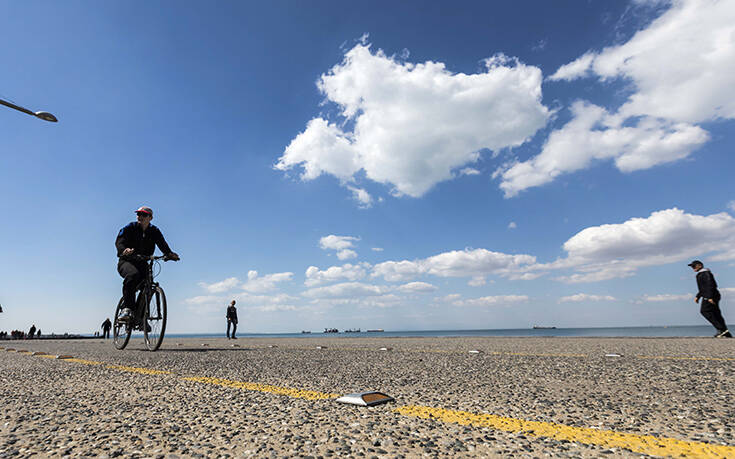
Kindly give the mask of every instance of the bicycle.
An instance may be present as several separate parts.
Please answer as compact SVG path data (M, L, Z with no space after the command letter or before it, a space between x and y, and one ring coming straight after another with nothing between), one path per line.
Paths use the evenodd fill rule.
M120 320L119 316L124 308L124 298L120 299L116 309L113 327L113 344L119 350L123 350L127 345L134 329L143 331L146 347L151 351L156 351L160 346L164 337L167 318L167 306L165 294L159 283L153 281L160 271L159 260L169 261L165 256L151 256L147 257L137 256L138 260L146 260L147 270L146 276L137 287L138 294L136 304L136 311L133 320ZM154 266L159 266L159 272L154 274ZM154 298L155 302L151 304Z

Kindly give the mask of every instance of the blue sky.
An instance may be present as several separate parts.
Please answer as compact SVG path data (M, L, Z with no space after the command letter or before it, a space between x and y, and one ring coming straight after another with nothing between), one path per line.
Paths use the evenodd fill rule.
M217 332L223 328L225 304L237 298L243 332L286 332L340 328L428 329L513 328L542 324L563 327L705 324L692 300L695 282L686 262L699 257L712 268L723 290L725 319L733 320L728 298L735 289L735 196L732 185L735 104L730 93L735 80L735 6L726 2L655 1L615 2L374 2L368 5L340 2L64 2L2 2L0 59L5 62L0 97L35 110L49 110L61 120L54 125L0 106L0 210L5 217L0 228L0 330L27 329L33 322L45 332L90 332L111 315L122 285L115 268L114 237L140 204L153 207L156 223L183 261L165 264L159 278L168 293L171 332Z

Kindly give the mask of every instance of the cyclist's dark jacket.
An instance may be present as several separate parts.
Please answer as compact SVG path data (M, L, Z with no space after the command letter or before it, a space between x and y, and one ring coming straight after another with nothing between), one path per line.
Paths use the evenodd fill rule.
M710 270L706 268L702 268L697 273L696 278L698 289L697 298L712 299L717 303L720 299L720 293L716 282Z
M133 248L135 255L150 256L154 254L156 244L164 255L168 255L172 252L159 229L151 223L145 233L137 222L131 222L120 230L115 242L117 250L117 254L121 262L126 258L121 255L126 248Z

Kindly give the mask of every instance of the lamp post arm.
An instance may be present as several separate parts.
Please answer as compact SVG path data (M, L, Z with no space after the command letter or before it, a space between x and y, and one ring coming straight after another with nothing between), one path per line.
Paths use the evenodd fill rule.
M4 105L11 108L15 109L30 115L32 116L36 116L37 115L33 112L23 107L19 106L7 101L0 99L0 104Z

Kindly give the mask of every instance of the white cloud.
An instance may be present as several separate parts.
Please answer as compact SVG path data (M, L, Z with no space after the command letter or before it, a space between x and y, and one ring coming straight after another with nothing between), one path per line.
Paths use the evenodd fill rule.
M185 303L195 305L205 305L224 301L224 298L219 296L197 296L191 298L185 299Z
M484 276L473 276L471 280L467 282L469 286L471 286L476 287L481 286L486 284L486 280Z
M321 249L326 250L341 250L348 249L354 247L354 242L360 241L360 237L345 236L330 235L320 238L319 245Z
M378 296L387 293L388 289L382 286L368 284L357 282L346 282L328 286L312 288L302 292L302 295L308 298L344 298L355 297Z
M206 290L211 293L220 293L225 292L231 290L235 288L239 285L240 281L235 277L231 277L222 281L211 284L200 282L199 285Z
M541 269L573 269L578 272L558 278L567 282L589 282L633 275L638 268L677 262L710 254L709 260L726 260L735 259L735 218L724 212L707 216L693 215L676 208L653 212L648 218L632 218L620 224L610 224L585 228L562 245L568 256L551 263L532 266L530 270Z
M474 168L468 167L460 170L459 173L461 175L465 175L469 176L476 175L480 175L481 173L480 171Z
M342 249L344 250L340 250L337 254L337 258L340 260L344 260L348 259L355 258L357 257L357 253L353 250L347 249Z
M513 255L489 251L485 249L465 249L467 250L445 252L428 258L411 261L406 260L398 261L389 261L377 264L373 268L372 277L381 277L390 282L408 280L417 276L426 274L441 277L471 277L495 274L508 277L518 273L523 268L533 265L536 261L535 257L528 255Z
M694 298L694 294L659 294L657 295L644 295L640 301L647 302L669 302L687 300L691 300Z
M478 298L464 299L456 299L450 302L456 306L494 306L498 305L503 306L511 306L519 303L528 301L529 297L525 295L501 295L499 296L487 296Z
M608 113L604 108L577 100L571 107L573 119L560 129L553 131L546 140L540 154L526 161L514 163L508 167L498 169L494 175L502 178L500 186L506 197L512 197L525 189L549 183L560 175L588 168L597 161L612 160L621 172L630 172L685 158L709 139L708 133L699 127L683 123L673 123L648 117L638 120L634 126L622 125L623 118Z
M308 267L305 273L306 277L305 286L310 287L340 280L344 280L355 281L366 277L366 270L371 266L365 262L360 264L345 264L341 266L332 266L325 270L321 270L314 266Z
M406 293L422 293L431 292L437 290L437 287L429 283L423 282L410 282L397 287L398 291Z
M376 252L380 252L384 251L384 249L379 247L375 247L371 248L371 250Z
M517 228L517 224L515 222L511 221L508 225L508 229L513 229Z
M256 293L271 291L276 289L276 284L279 283L290 281L294 273L289 272L275 273L259 277L257 271L251 270L248 274L248 280L240 286L242 289L249 292Z
M581 293L572 295L559 298L559 303L568 302L587 302L610 301L614 301L617 299L615 297L607 295L597 295Z
M371 195L364 189L351 186L346 186L353 194L353 199L358 203L360 208L366 209L372 207L373 199Z
M567 81L587 76L596 76L604 81L620 77L629 83L632 93L626 102L614 113L579 101L572 107L573 120L549 136L541 153L534 158L496 171L496 176L502 176L501 187L508 198L525 189L549 183L561 174L590 167L597 160L614 160L617 167L624 172L634 171L685 158L709 139L709 134L696 124L714 120L735 118L735 98L729 97L735 82L735 6L732 2L711 0L673 0L668 10L624 44L608 47L599 52L591 51L558 69L549 79Z
M571 62L560 67L554 74L548 78L553 81L563 80L568 81L588 75L595 56L593 53L589 52Z
M357 171L363 171L366 178L392 187L395 195L422 196L438 183L456 177L455 171L477 161L482 149L498 150L523 144L545 125L550 115L549 110L541 104L541 89L542 77L540 69L500 55L485 60L485 71L477 74L452 73L441 62L403 63L381 51L371 52L369 45L362 42L347 52L342 63L336 65L319 79L318 87L328 101L336 104L343 119L354 121L353 130L345 132L335 124L317 117L308 123L306 130L293 139L274 167L283 171L303 166L302 180L311 180L322 174L333 174L346 184L353 180Z
M735 212L735 200L731 201L730 201L727 206L729 210Z

